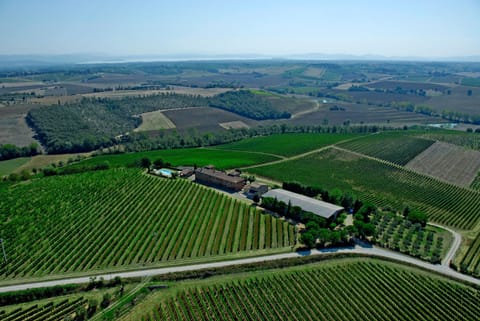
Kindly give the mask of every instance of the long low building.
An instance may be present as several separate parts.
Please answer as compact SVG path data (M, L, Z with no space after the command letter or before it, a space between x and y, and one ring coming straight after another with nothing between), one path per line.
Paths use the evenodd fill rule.
M328 219L335 217L344 210L344 208L336 205L309 197L282 189L273 189L262 195L262 197L267 197L274 198L287 204L290 202L291 205L300 207L304 211L310 212L314 214L322 217Z

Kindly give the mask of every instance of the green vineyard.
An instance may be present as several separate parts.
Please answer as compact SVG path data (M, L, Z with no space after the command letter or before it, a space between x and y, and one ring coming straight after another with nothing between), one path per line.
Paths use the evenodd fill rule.
M254 251L286 251L294 242L294 227L286 222L261 213L247 204L213 190L182 179L170 180L146 175L137 170L116 169L106 171L40 179L26 184L18 184L6 190L0 201L1 233L6 250L7 264L1 265L1 279L35 277L104 269L135 268L167 262L223 255L252 255Z
M388 161L400 165L406 165L411 160L434 143L434 141L415 137L407 134L394 132L387 132L374 135L370 135L360 139L340 144L338 146L355 152L356 152Z
M268 136L245 139L238 142L215 146L216 149L245 151L252 152L266 153L285 156L291 156L303 153L346 140L351 139L356 137L360 137L360 134L338 134L324 133L320 134L316 133L296 133L292 134L280 134Z
M0 311L0 321L36 321L40 320L45 321L53 321L74 320L73 317L76 316L79 310L85 311L88 307L87 301L83 298L79 298L71 301L67 299L56 304L52 303L52 302L45 305L36 305L26 308L19 308L10 312Z
M467 252L460 262L460 269L464 272L471 274L477 277L480 277L480 235L478 235L470 246Z
M391 207L401 209L407 206L421 210L428 214L431 221L461 229L473 229L478 223L480 219L480 192L469 189L459 187L382 162L369 159L346 151L332 148L303 158L267 166L260 166L249 169L249 172L281 181L295 181L310 186L317 186L329 189L339 188L344 191L350 191L357 195L361 200L370 202L380 207Z
M157 307L143 317L143 321L161 320L363 320L477 320L480 313L480 291L439 277L430 277L416 270L408 270L394 264L381 263L377 261L360 260L294 270L259 274L241 279L191 286L159 299Z

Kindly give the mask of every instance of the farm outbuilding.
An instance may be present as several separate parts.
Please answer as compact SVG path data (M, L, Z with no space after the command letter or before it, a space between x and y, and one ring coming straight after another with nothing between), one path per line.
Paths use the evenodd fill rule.
M255 195L261 196L266 193L268 192L268 185L267 185L254 182L249 185L247 193L249 197L253 197Z
M300 207L304 211L310 212L314 214L322 217L326 219L334 218L345 209L339 206L292 192L282 189L273 189L262 195L262 197L267 197L274 198L287 204L290 202L292 206L296 206Z

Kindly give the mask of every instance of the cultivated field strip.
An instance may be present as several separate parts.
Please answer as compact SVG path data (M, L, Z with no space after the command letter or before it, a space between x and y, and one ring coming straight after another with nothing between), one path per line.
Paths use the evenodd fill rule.
M297 271L278 272L215 284L187 288L160 300L158 307L143 318L144 321L159 320L476 320L480 314L480 291L455 283L398 267L375 262L360 261L341 265L319 267Z
M74 300L65 299L65 300L55 304L52 302L45 305L36 305L26 308L19 308L10 312L0 311L0 321L35 321L39 320L46 321L55 321L70 320L68 318L73 316L78 308L83 307L88 308L87 300L81 297Z
M450 182L463 187L469 187L476 177L480 169L480 152L466 149L466 148L442 142L436 142L408 163L406 167L417 172L435 177L445 181Z
M402 133L393 132L386 132L373 135L369 135L359 139L339 144L339 147L373 157L381 159L400 165L405 165L419 154L432 145L435 141L415 137L411 135L407 135Z
M262 166L249 169L249 172L281 181L296 181L306 185L315 186L331 189L338 188L345 191L351 191L361 199L381 207L391 207L401 209L407 206L421 210L428 214L430 221L456 228L468 230L476 227L480 220L480 192L444 182L437 179L395 166L387 162L367 158L360 155L336 148L330 149L298 159L267 166Z
M467 252L460 262L460 266L462 270L472 274L477 277L480 277L480 235L478 235L470 246Z
M293 227L286 222L262 214L246 204L210 189L181 179L169 180L144 175L136 170L119 169L44 179L8 189L0 201L0 211L2 220L1 235L5 241L8 263L1 266L1 279L51 275L111 268L136 267L171 261L267 249L286 248L293 244Z
M479 172L473 181L470 186L470 188L477 190L480 190L480 172Z

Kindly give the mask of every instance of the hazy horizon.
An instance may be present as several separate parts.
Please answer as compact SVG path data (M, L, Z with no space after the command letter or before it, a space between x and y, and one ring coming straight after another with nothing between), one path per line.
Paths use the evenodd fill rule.
M138 4L128 1L77 2L72 0L60 1L17 1L5 0L0 2L0 29L9 31L0 34L0 55L55 55L86 54L118 57L133 56L238 56L253 55L279 58L311 54L396 57L434 58L480 56L480 2L472 0L446 1L403 1L399 3L391 2L387 8L384 1L356 1L348 0L331 3L323 1L273 1L230 3L215 0L206 2L182 1L171 2L143 1Z

